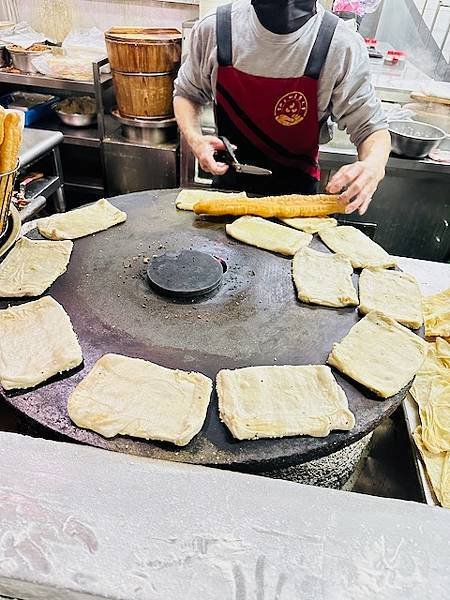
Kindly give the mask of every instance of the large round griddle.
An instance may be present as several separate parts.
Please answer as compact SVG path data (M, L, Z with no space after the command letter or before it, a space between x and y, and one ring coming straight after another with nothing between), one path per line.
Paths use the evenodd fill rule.
M107 439L93 432L77 428L69 419L66 408L68 395L104 353L112 352L146 359L167 367L200 371L214 379L219 370L260 365L291 365L324 364L334 342L342 339L359 319L356 309L330 309L298 303L291 276L291 260L238 242L225 236L224 220L197 218L190 212L178 211L175 207L176 190L136 193L114 198L112 203L129 214L126 223L97 234L76 240L67 272L54 283L48 292L62 304L70 316L83 351L84 365L75 371L56 378L30 391L7 392L2 395L10 404L36 421L77 441L112 450L149 457L254 471L278 468L308 461L334 452L358 440L372 430L401 403L406 390L387 400L379 400L335 371L336 380L344 389L356 418L356 426L351 432L333 432L326 438L301 437L237 442L218 418L217 398L214 392L203 428L190 444L181 448L172 445L123 437ZM147 278L147 260L167 252L178 252L185 249L193 249L208 253L226 262L228 269L218 290L199 300L173 300L157 294L150 288ZM320 241L314 240L312 246L324 250ZM9 303L2 301L0 307L4 308Z

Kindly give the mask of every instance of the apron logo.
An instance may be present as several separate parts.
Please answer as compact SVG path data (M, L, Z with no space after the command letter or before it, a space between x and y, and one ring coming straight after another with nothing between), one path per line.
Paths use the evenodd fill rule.
M280 125L288 127L290 126L294 126L302 122L308 114L308 102L306 97L302 92L294 91L286 94L280 98L276 104L274 112L275 119Z

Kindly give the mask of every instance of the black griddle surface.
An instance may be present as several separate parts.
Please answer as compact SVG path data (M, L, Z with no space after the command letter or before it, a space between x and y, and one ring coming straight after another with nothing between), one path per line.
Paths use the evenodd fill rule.
M88 237L76 240L68 269L47 292L61 303L69 314L83 350L84 362L81 368L28 391L3 392L3 397L12 405L36 421L77 441L112 450L155 458L218 466L257 472L308 461L334 452L358 440L371 431L402 402L406 390L383 402L334 371L337 381L344 389L356 418L356 427L350 432L333 432L326 438L299 437L237 442L218 418L217 399L214 391L202 431L185 448L179 448L167 443L149 442L120 436L108 440L95 433L77 428L69 419L66 408L70 393L103 354L110 352L146 359L167 367L200 371L214 379L219 370L261 365L291 365L324 364L334 342L342 339L359 319L357 310L350 308L332 309L302 304L297 300L291 276L291 260L238 242L225 236L224 220L197 218L190 212L178 211L175 207L176 190L135 193L111 199L113 204L129 214L126 223ZM149 285L146 272L148 259L168 251L176 252L184 249L194 249L223 259L228 267L221 287L213 294L193 303L166 298L154 293ZM316 238L311 246L328 252ZM1 308L21 301L0 301Z

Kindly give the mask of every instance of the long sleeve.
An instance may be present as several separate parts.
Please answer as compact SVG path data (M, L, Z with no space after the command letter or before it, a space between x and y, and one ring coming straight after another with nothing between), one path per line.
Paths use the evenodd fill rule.
M201 26L203 22L202 20L193 27L190 35L188 51L186 58L181 66L174 84L174 96L181 96L190 99L199 104L207 104L213 100L213 95L212 74L214 69L215 45L211 43L214 38L211 34L211 29Z

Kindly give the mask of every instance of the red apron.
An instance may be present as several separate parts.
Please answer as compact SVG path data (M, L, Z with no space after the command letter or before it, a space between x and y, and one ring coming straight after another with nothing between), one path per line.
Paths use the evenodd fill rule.
M240 189L255 193L316 193L320 178L319 155L319 138L321 125L318 118L318 79L329 50L338 21L338 17L326 11L303 76L294 78L272 78L247 74L235 68L232 63L232 41L231 4L217 8L217 22L216 20L218 68L215 109L218 133L227 137L238 147L237 155L240 161L270 169L274 174L270 177L255 176L236 174L231 168L226 175L215 180L215 185L223 188Z

